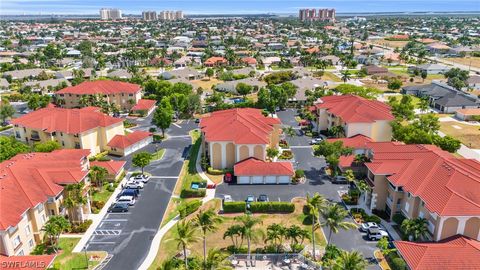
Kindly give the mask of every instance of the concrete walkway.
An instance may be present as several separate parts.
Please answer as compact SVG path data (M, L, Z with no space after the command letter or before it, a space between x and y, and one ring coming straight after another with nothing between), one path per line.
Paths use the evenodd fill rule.
M165 234L179 221L180 221L180 217L178 215L162 227L156 234L151 244L150 249L146 257L143 262L137 270L146 270L153 264L159 249L161 241ZM200 148L197 155L196 164L196 168L197 172L201 178L207 181L207 184L215 184L204 172L200 165L201 155L202 152ZM202 200L202 204L204 204L211 200L215 198L215 189L206 189L206 196Z
M92 214L88 215L88 219L91 219L93 222L84 234L82 235L80 240L72 251L74 253L83 251L85 246L103 218L107 213L108 209L111 204L115 202L117 195L122 191L122 187L130 177L131 173L129 172L119 183L117 187L112 194L109 199L105 204L101 211L97 214Z

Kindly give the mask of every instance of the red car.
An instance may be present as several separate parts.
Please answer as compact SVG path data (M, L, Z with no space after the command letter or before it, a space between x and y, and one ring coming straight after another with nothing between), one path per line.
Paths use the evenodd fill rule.
M207 189L215 189L216 188L216 184L214 182L213 184L209 184L207 185Z
M233 177L231 173L226 173L224 176L224 182L227 183L231 183L233 179Z

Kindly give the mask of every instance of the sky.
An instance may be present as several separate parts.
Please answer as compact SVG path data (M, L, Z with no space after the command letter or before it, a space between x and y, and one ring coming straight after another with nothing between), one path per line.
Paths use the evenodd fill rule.
M187 14L241 14L276 13L297 13L299 8L334 8L339 12L370 12L429 11L480 11L480 0L312 0L308 1L302 0L0 0L0 14L4 15L41 14L45 15L52 14L98 14L100 8L120 8L124 14L139 14L144 10L182 10Z

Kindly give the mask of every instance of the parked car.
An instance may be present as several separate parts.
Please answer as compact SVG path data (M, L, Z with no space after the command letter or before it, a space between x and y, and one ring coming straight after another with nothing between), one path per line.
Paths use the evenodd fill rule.
M139 192L139 190L137 189L132 189L126 188L128 189L125 189L120 193L117 195L117 198L120 198L122 196L133 196L134 198L138 198Z
M129 211L129 207L128 203L114 203L109 207L108 212L127 212Z
M131 180L126 183L125 188L134 189L143 189L144 185L143 182L135 181L131 181Z
M330 181L334 184L347 184L349 182L347 178L343 176L336 176Z
M232 195L224 195L222 201L224 202L222 203L229 202L233 202L233 200L231 196Z
M388 233L384 230L377 227L378 228L369 228L367 231L367 238L372 241L376 240L377 241L381 239L382 237L386 237L389 238L389 237Z
M231 183L233 179L233 177L231 173L226 173L224 176L224 182L227 183Z
M251 195L248 195L245 201L248 203L253 202L255 202L255 196Z
M200 118L196 118L195 121L195 123L200 123Z
M360 230L364 232L367 232L369 228L379 228L378 224L374 222L369 222L365 223L362 223L360 227Z
M258 196L257 201L258 202L269 202L269 199L267 195L263 194L262 194Z
M138 175L130 177L130 181L136 181L146 183L149 181L150 177L149 175L145 175L139 174L141 175Z
M118 198L117 203L126 203L130 205L131 206L133 206L134 205L136 201L134 197L135 196L120 196L122 197Z
M310 141L310 145L320 144L319 143L324 139L320 138L315 138Z

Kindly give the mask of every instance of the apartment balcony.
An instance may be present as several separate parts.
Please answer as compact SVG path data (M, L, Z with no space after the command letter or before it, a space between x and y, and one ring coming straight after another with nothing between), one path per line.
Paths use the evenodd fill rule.
M31 141L40 141L41 140L39 136L33 136L33 134L30 138Z

